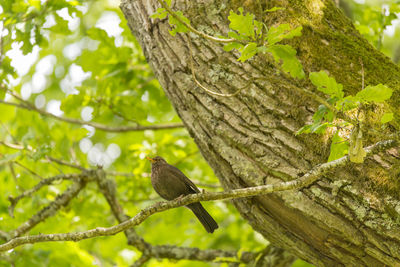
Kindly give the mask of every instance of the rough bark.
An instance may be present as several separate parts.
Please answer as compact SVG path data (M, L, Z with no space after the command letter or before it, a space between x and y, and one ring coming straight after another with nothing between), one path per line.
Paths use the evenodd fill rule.
M222 93L233 93L255 77L266 77L264 81L257 81L234 97L222 97L209 94L195 84L191 76L187 39L181 35L171 36L167 19L157 20L149 18L159 6L156 0L141 1L123 0L121 6L132 32L140 43L149 62L166 93L203 155L215 172L225 189L231 189L271 183L291 179L326 161L329 153L330 135L295 136L295 132L308 121L319 104L297 92L296 87L316 92L307 80L295 80L277 71L270 56L257 56L249 62L244 64L237 61L238 54L224 52L221 44L211 42L191 34L196 75L201 83L212 90ZM353 164L330 173L311 186L298 191L285 192L234 201L236 207L253 228L274 244L318 266L400 266L400 202L398 194L399 184L399 153L396 148L368 159L362 164ZM305 72L326 70L344 86L346 94L353 94L361 89L361 74L360 57L364 63L366 84L385 83L395 91L389 104L394 113L399 114L400 69L364 40L345 16L331 0L283 1L260 1L264 9L281 6L287 9L267 15L266 21L269 26L287 22L294 26L303 25L303 34L289 42L296 48ZM227 33L229 12L243 5L245 10L259 15L257 1L217 1L205 0L187 1L173 1L173 9L182 11L196 28L214 36ZM375 108L369 111L365 124L372 127L376 121L380 110ZM363 143L368 144L379 139L374 136L367 136ZM398 120L384 131L398 129Z

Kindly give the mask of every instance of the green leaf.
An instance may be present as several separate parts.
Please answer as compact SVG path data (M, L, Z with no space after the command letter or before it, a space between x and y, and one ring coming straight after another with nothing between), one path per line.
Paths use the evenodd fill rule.
M249 43L241 49L239 51L241 52L241 56L237 60L243 62L253 57L257 52L257 44L253 42L251 42Z
M254 28L256 37L259 38L261 37L262 29L264 26L264 24L263 23L256 20L253 21L254 24Z
M25 13L27 10L29 6L28 4L23 1L15 1L12 5L12 12L17 13ZM2 4L3 6L3 3Z
M267 51L271 53L276 61L278 62L281 60L283 61L282 68L285 71L289 73L293 77L301 79L305 77L304 71L303 70L302 65L296 56L296 50L292 47L288 45L274 45L269 47L268 47Z
M331 126L331 124L326 122L321 124L319 121L318 123L314 123L310 129L311 134L312 133L321 134L325 133L327 127L330 126Z
M53 26L48 29L55 33L64 34L68 34L72 33L69 28L68 26L68 22L69 21L65 20L57 14L55 12L54 17L56 22L54 26Z
M84 98L84 94L82 93L78 94L72 94L64 98L62 102L61 103L60 109L66 113L67 114L71 113L71 112L76 110L77 108L78 107L83 105Z
M379 84L375 86L368 86L364 89L358 92L356 96L357 97L359 98L361 102L373 102L377 103L382 102L391 98L393 92L394 91L386 86L386 85Z
M266 38L268 42L268 44L273 45L278 42L282 40L284 38L283 36L285 31L289 31L290 29L290 25L288 24L281 24L276 27L271 27L268 32L266 36Z
M319 109L314 113L313 118L314 122L319 122L323 120L321 119L323 119L325 115L328 110L328 109L325 105L321 105L317 108Z
M153 14L149 17L152 18L156 19L156 18L160 19L164 19L168 14L168 12L164 9L166 8L158 8L156 12L156 13Z
M236 13L232 11L230 11L230 16L229 14L228 18L230 22L229 27L233 30L237 31L240 35L243 35L248 37L254 39L254 33L255 35L253 22L254 18L254 14L248 13L245 15L243 15L243 9L241 6L238 10L239 14Z
M361 100L357 97L353 96L347 96L343 98L338 100L336 103L336 109L343 111L347 111L353 109L357 107L360 101Z
M382 116L381 121L382 124L389 122L393 120L394 114L392 113L386 113Z
M327 73L325 71L322 71L318 72L312 72L308 75L312 83L317 86L317 89L322 92L332 97L336 97L340 99L344 98L343 88L342 84L337 83L335 79L331 77L329 77Z
M303 133L309 133L312 131L310 130L313 125L311 123L310 125L306 125L300 128L296 133L296 135L299 135Z
M237 49L238 50L243 48L243 45L239 43L235 42L230 42L232 43L229 43L225 45L224 45L223 49L228 52L234 49Z
M32 158L35 162L36 161L46 156L51 150L51 149L48 145L44 145L40 147L39 148L39 149L32 154Z
M300 27L297 27L289 32L285 35L285 39L291 39L295 37L303 35L302 34L302 28L303 30L302 26L298 26Z
M347 141L339 136L339 131L337 131L333 137L332 140L330 148L330 154L328 160L328 162L338 159L344 156L348 153L348 149L349 145Z
M228 36L231 38L238 40L246 40L247 38L243 36L240 36L237 32L231 31L229 33L228 31Z
M273 45L278 42L282 41L284 39L290 39L296 36L300 36L301 35L302 27L298 27L293 30L291 30L291 26L288 24L280 24L279 26L270 28L266 36L269 45Z
M332 126L332 124L328 122L323 123L319 122L315 122L312 124L306 125L299 129L296 133L296 135L298 135L304 133L312 133L321 134L325 133L327 127Z
M177 32L178 33L184 33L188 32L188 28L182 23L177 20L174 16L169 16L169 21L170 25L174 25L175 26L174 29L169 31L169 33L173 36L175 36ZM186 17L185 17L181 11L177 11L175 12L174 12L180 19L189 25L190 25L190 20Z

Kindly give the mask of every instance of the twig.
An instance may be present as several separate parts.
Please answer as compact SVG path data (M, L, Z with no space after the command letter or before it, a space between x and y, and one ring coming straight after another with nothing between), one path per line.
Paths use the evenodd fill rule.
M7 241L8 240L11 238L9 234L7 232L0 230L0 238Z
M86 181L84 179L80 179L68 188L61 194L57 196L57 198L48 205L35 214L27 221L22 224L16 229L9 234L14 238L17 238L31 229L39 223L46 220L49 217L54 215L60 208L69 204L70 200L74 198L86 185ZM12 239L10 240L16 240Z
M345 156L341 158L327 163L325 163L317 166L301 177L295 180L273 184L232 190L221 192L213 192L194 194L186 196L182 198L166 202L159 202L142 210L136 215L130 219L119 224L108 228L100 227L82 232L56 234L38 235L34 235L14 238L0 246L0 251L6 251L24 244L33 243L55 241L78 241L99 236L107 236L114 235L129 228L140 224L150 216L157 213L170 209L190 204L195 202L239 198L256 196L266 194L273 192L297 189L310 185L325 173L339 167L346 165L349 161L349 157ZM375 154L384 150L398 145L398 142L393 140L385 140L365 148L367 155Z
M116 186L113 180L107 179L103 170L99 169L96 173L97 183L100 190L106 199L110 207L113 214L119 223L129 220L129 216L123 213L123 210L116 196ZM145 252L149 249L150 245L142 238L137 234L133 228L129 228L124 231L128 241L128 244L137 247L140 251Z
M43 179L44 179L43 177L38 174L34 171L25 166L17 161L14 161L14 163L24 169L31 174L37 177L42 180Z
M46 160L52 162L54 162L58 164L67 166L73 168L78 169L82 171L89 171L89 170L79 165L67 162L63 160L59 159L49 156L45 156ZM34 152L35 150L33 147L29 146L29 145L25 147L22 145L18 144L14 144L3 141L0 141L0 145L1 144L7 147L18 150L22 150L26 149L31 152Z
M44 110L37 108L29 102L24 100L18 96L14 93L10 93L20 101L25 104L21 104L0 100L0 103L8 105L12 105L26 110L38 112L39 114L59 120L65 122L78 125L86 125L91 126L99 130L110 132L126 132L133 131L156 130L160 130L181 128L185 126L181 123L173 123L158 125L150 125L146 126L142 125L130 126L126 126L112 127L102 124L94 122L89 122L76 119L58 116ZM7 90L8 94L13 91Z
M148 261L151 259L151 256L147 254L142 254L141 257L132 264L131 267L138 267L142 266Z
M12 135L10 131L6 125L3 124L5 123L0 122L2 126L7 132L14 142L17 142L15 137Z
M15 172L15 170L13 166L13 162L11 161L7 163L9 164L8 165L10 169L10 171L12 175L15 185L19 186L18 187L20 189L24 190L24 188L17 185L20 183L18 183L17 176Z
M192 73L192 77L196 84L205 91L210 94L223 97L231 97L235 96L240 93L241 90L248 88L251 84L252 81L250 81L244 86L233 93L229 94L226 94L215 92L202 85L197 79L195 74L194 67L193 50L192 52L191 40L189 36L187 34L187 41L189 49L190 59L189 58L190 63L191 73Z
M171 15L177 20L185 26L192 32L204 38L215 42L224 43L229 43L235 41L235 39L231 38L230 39L220 38L215 37L204 33L199 31L194 28L189 24L184 21L178 16L177 16L171 8L162 0L157 0L167 12Z
M182 247L170 245L158 245L156 246L151 246L150 252L141 256L151 259L151 257L158 258L166 258L172 260L194 260L204 262L216 262L220 263L227 262L246 263L250 263L256 259L260 252L250 252L244 251L240 252L231 250L207 249L203 249L187 247ZM140 266L135 262L133 266Z
M87 171L89 170L83 167L82 166L67 162L63 160L55 158L50 156L46 156L46 159L49 161L51 161L61 165L63 165L73 168L78 169L82 171Z
M19 144L14 144L3 141L0 140L0 144L1 144L9 148L15 149L18 150L24 150L25 148L25 147ZM31 146L28 145L26 148L31 151L33 150Z
M106 171L106 174L112 176L119 176L132 177L136 176L135 174L131 173L122 172L114 171Z
M55 158L50 156L46 156L46 160L52 162L56 163L60 165L64 165L69 167L83 171L89 171L93 169L88 169L76 164L70 163L60 159ZM0 140L0 144L1 144L7 147L18 150L24 150L25 148L32 152L35 150L30 146L25 147L19 144L15 144L6 142ZM133 177L136 176L132 173L121 172L115 171L106 171L106 175L119 176Z
M36 192L41 188L46 185L49 185L56 181L61 180L73 180L82 178L88 180L91 176L92 175L88 172L81 172L83 173L69 174L63 174L41 180L37 185L32 188L28 190L23 192L23 193L16 197L9 196L8 198L11 203L11 204L8 209L10 216L13 217L14 209L17 204L22 198L31 196L32 194Z

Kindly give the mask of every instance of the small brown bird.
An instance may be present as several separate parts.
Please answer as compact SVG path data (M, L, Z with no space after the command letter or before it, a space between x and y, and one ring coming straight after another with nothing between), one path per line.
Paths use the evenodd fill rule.
M157 156L153 158L146 157L152 163L151 178L152 185L156 192L163 198L167 200L172 200L185 195L200 193L200 191L194 183L190 180L177 168L168 164L161 156ZM208 233L212 233L218 228L218 224L198 201L197 203L193 203L186 206L193 212L204 227Z

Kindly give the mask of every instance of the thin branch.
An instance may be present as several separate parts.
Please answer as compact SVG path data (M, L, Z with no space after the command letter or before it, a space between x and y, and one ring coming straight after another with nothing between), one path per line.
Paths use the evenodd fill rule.
M24 150L26 148L31 151L33 150L31 146L27 145L29 146L25 147L19 144L7 143L9 142L1 141L0 139L0 144L1 144L9 148L15 149L18 150Z
M131 173L122 172L114 171L106 171L106 174L112 176L119 176L132 177L136 176L135 174Z
M13 162L11 161L7 163L9 164L8 165L12 176L15 184L18 188L18 189L22 190L20 189L24 190L25 189L21 186L19 186L19 185L16 173L15 174L15 170L13 166Z
M138 267L142 266L151 259L151 256L147 254L142 254L141 257L132 264L131 267Z
M0 100L0 103L13 106L31 111L37 112L42 115L49 117L65 122L78 125L86 125L91 126L99 130L110 132L126 132L133 131L156 130L160 130L171 129L182 128L185 126L181 123L173 123L158 125L153 125L143 126L145 125L126 126L112 127L102 124L94 122L89 122L71 118L63 117L55 115L42 109L37 108L32 104L28 101L23 100L23 99L14 93L10 90L5 90L16 98L24 104L21 104Z
M178 16L175 13L164 1L165 0L157 0L168 13L185 26L192 32L204 38L215 42L224 43L230 43L236 40L232 38L231 39L219 38L206 34L197 30L189 24L184 21Z
M229 257L243 263L247 263L256 258L259 253L244 252L240 255L240 259L237 258L237 251L211 250L201 250L197 248L180 247L167 245L157 246L151 245L138 235L132 227L125 230L125 234L128 240L128 244L135 246L142 252L142 256L131 266L141 266L146 262L152 258L165 258L177 260L187 259L185 260L214 261L222 262L225 260L218 260L218 258L225 258ZM129 217L123 213L123 210L116 196L116 186L114 181L106 178L104 170L97 170L97 182L101 192L103 193L115 217L120 223L129 220Z
M80 180L73 184L68 188L61 194L57 196L57 198L48 205L35 214L27 221L22 224L16 229L11 232L10 235L15 238L25 233L31 229L39 223L45 220L49 217L54 215L62 206L67 206L72 199L85 187L86 183L85 179L78 179ZM15 239L10 239L13 240Z
M16 141L16 140L14 136L12 134L8 128L4 123L0 122L2 126L9 135L9 137L10 135L12 139L15 143Z
M202 85L197 79L195 74L194 67L193 51L192 50L191 40L189 36L187 34L187 41L189 49L190 58L189 58L192 77L195 83L201 88L208 93L214 95L224 97L232 97L237 95L238 94L244 89L248 88L251 84L252 81L250 81L244 86L240 88L236 91L235 92L230 94L226 94L215 92Z
M88 171L90 170L83 167L80 165L75 164L59 159L49 156L45 156L46 160L50 162L54 162L60 165L64 165L73 168L83 171ZM22 150L26 149L31 152L34 152L35 150L34 148L28 145L29 146L24 146L20 144L14 144L3 141L0 140L0 144L1 144L7 147L18 150Z
M116 186L114 181L106 178L105 173L101 168L96 173L97 183L101 192L106 199L110 207L113 214L119 223L129 220L129 216L123 213L122 205L120 205L116 195ZM124 231L128 241L128 244L137 247L140 251L145 252L149 249L150 245L142 238L137 234L133 228L129 228Z
M89 170L85 168L79 165L78 165L59 159L49 156L45 156L48 161L54 162L60 165L64 165L73 168L78 169L82 171L87 171Z
M49 156L45 157L47 161L57 163L57 164L66 166L83 171L90 171L94 169L88 169L76 164L70 163L66 161ZM23 145L10 143L3 141L0 140L0 144L1 144L7 147L18 150L22 150L27 149L32 152L35 150L30 146L29 145L25 147ZM114 171L106 171L106 175L119 176L133 177L137 175L131 173L122 172Z
M170 209L190 204L196 202L249 197L267 194L273 192L297 189L307 186L315 181L324 174L332 170L346 165L349 161L349 157L346 156L339 159L326 163L317 166L301 177L295 180L273 184L244 188L221 192L213 192L194 194L189 195L181 198L166 202L165 201L156 203L142 210L132 218L117 225L108 228L100 227L82 232L56 234L38 235L19 237L14 238L0 246L0 251L6 251L24 244L33 243L55 241L78 241L99 236L107 236L114 235L131 227L139 225L151 215ZM398 145L398 142L393 140L385 140L365 148L368 156Z
M13 163L19 166L31 174L37 177L42 180L43 179L44 179L43 177L34 171L25 166L17 161L14 161Z
M11 238L9 234L10 233L8 233L4 231L0 230L0 238L7 241L8 240Z
M172 260L193 260L205 262L220 262L218 263L226 262L249 263L255 260L260 253L261 252L250 252L244 251L238 254L238 251L230 250L204 249L186 247L182 247L170 245L158 245L156 246L152 246L148 252L148 254L144 254L145 256L155 258L166 258ZM141 266L139 265L132 265L135 266Z
M73 180L80 179L80 178L88 180L92 176L91 173L87 172L81 172L83 173L69 174L63 174L41 180L37 185L32 188L28 190L23 192L23 193L16 197L9 196L8 198L11 203L11 204L8 209L9 213L11 217L14 217L14 209L18 202L23 198L31 196L32 194L36 192L41 188L46 185L50 185L56 181L63 180Z

